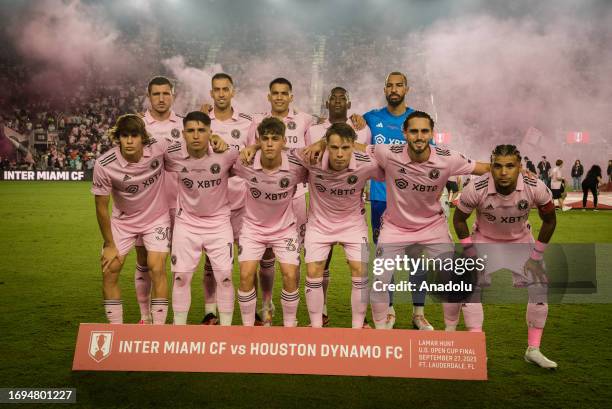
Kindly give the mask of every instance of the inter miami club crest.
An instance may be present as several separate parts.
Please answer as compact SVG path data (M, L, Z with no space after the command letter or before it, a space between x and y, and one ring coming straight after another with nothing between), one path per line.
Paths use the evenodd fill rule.
M522 211L527 210L529 206L528 201L523 199L518 202L517 208Z
M126 192L132 194L134 194L138 192L139 188L139 186L135 184L131 185L130 185L126 188Z
M401 179L395 179L395 183L398 188L404 190L402 189L406 189L408 187L408 183L406 180L399 178Z
M221 169L220 165L215 163L211 166L210 170L212 174L217 174L219 173Z
M173 254L171 257L171 261L172 265L175 265L177 261L177 256Z
M291 130L295 130L296 128L296 123L293 121L289 121L287 125L287 128Z
M150 167L152 168L150 169L156 169L159 165L159 160L155 159L156 160L153 160Z
M88 352L89 355L94 361L98 363L110 356L112 349L113 331L92 331L90 335L90 340Z
M252 197L256 199L260 197L261 195L261 191L255 188L251 188L250 190Z
M241 134L239 129L233 129L231 132L231 136L235 139L239 139Z
M288 178L284 178L280 180L279 184L281 188L287 188L289 185L289 180Z
M358 180L358 177L355 175L350 175L347 179L347 183L351 185L355 184Z
M183 184L189 189L191 189L193 186L193 181L187 178L183 178L182 181Z
M432 169L429 173L429 177L434 180L439 178L440 174L440 171L437 169Z
M180 134L180 132L177 128L173 128L171 131L171 134L172 138L176 139L179 138Z

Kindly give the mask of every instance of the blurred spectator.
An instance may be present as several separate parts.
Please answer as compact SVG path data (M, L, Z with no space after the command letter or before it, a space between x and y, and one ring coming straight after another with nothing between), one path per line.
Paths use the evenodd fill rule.
M576 160L571 170L571 174L573 182L573 190L575 191L579 191L580 189L580 183L583 173L584 175L584 170L583 166L580 161L581 160Z

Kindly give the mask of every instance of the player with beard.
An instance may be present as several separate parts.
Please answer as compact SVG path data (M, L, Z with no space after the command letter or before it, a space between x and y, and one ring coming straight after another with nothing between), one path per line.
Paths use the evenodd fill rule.
M478 177L463 190L454 215L453 225L466 253L473 257L477 255L486 258L484 274L480 274L477 282L479 288L490 285L492 273L504 269L512 270L513 286L527 288L529 299L526 313L528 346L524 356L524 360L548 369L555 369L558 365L544 356L539 349L548 311L546 276L543 263L543 254L555 230L556 224L555 208L550 190L543 181L521 174L521 156L515 145L498 145L491 155L491 172ZM479 296L481 291L476 291L473 299L466 303L447 303L443 305L447 332L455 329L462 309L467 330L481 332L484 316ZM528 219L531 207L537 207L542 223L537 242L533 237ZM477 214L471 236L466 220L475 209Z
M150 106L144 114L143 118L147 132L156 140L164 140L171 143L180 139L183 126L182 118L172 110L175 93L175 86L168 78L161 76L156 76L149 81L147 88L147 96ZM150 300L151 280L147 266L147 253L140 237L136 243L137 264L134 277L136 294L141 314L140 324L151 324ZM169 207L171 227L173 226L176 209L177 185L176 176L167 174L165 178L164 192Z
M234 82L231 76L225 73L218 73L212 76L210 96L213 100L213 107L203 106L203 110L207 112L211 120L211 129L212 133L219 136L229 145L239 150L246 146L247 140L253 121L252 116L236 111L232 105L232 101L235 94ZM231 222L234 239L238 239L243 219L246 190L245 181L238 177L230 177L228 184L228 197L231 208ZM204 317L201 324L208 325L218 324L217 311L217 282L208 256L204 268L203 282L204 296ZM260 267L264 271L270 263L262 260Z

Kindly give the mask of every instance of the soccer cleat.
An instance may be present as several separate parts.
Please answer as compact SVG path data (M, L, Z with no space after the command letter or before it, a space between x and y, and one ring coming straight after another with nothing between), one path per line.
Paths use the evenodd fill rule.
M138 323L138 324L143 325L150 325L153 323L149 320L145 320L141 319Z
M535 364L543 368L548 369L556 369L558 365L553 361L544 356L538 348L532 347L528 347L525 353L524 358L526 362Z
M421 330L430 331L434 330L433 326L429 323L423 315L414 314L412 318L412 322L415 329Z
M456 325L446 325L445 330L447 332L452 332L456 331Z
M387 319L386 320L386 324L388 329L393 329L396 319L395 311L393 305L390 305L388 309Z
M203 319L201 323L203 325L218 325L219 323L219 321L215 314L212 313L208 313Z
M328 327L329 325L329 320L330 322L328 315L324 314L322 316L322 326L324 327Z
M264 323L262 319L259 314L260 313L256 313L255 315L255 319L254 326L264 326Z
M572 209L572 207L568 206L563 206L562 209L563 212L568 211Z
M367 318L364 318L363 325L362 324L362 329L370 329L373 327L368 323Z

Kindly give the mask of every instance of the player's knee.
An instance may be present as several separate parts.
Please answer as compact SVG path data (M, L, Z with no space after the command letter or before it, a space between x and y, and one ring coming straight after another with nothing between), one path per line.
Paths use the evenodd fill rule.
M186 286L190 285L191 280L191 276L190 274L182 273L176 273L174 279L174 286L180 288L186 287Z

